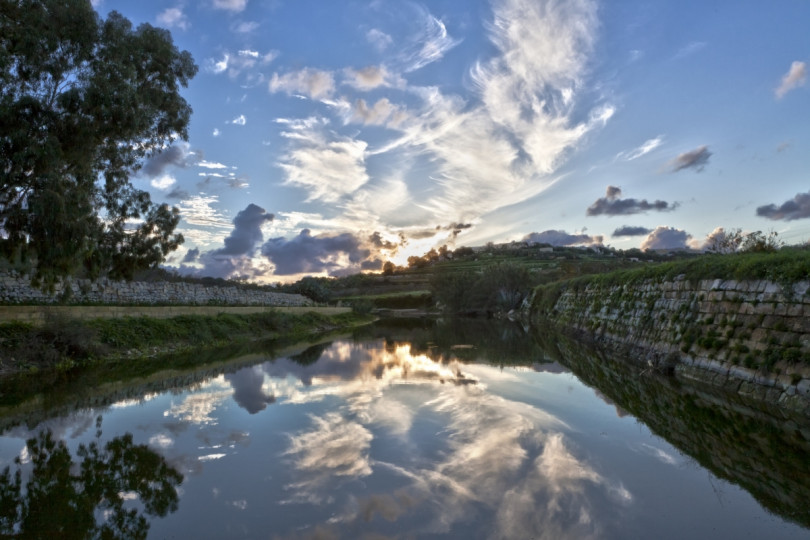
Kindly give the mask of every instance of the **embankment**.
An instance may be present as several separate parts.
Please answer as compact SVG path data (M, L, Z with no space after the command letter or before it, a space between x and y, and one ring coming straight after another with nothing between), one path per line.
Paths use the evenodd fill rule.
M735 280L707 279L688 279L684 276L662 276L622 282L618 279L582 279L538 288L535 292L530 315L535 325L549 324L607 348L636 364L639 371L651 369L674 374L679 380L721 388L730 395L764 406L810 416L810 281L780 283L764 279Z

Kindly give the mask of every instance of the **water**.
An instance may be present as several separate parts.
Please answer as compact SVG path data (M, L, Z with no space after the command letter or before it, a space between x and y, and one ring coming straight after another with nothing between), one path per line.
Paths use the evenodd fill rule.
M0 489L10 495L0 508L19 531L25 513L29 530L70 522L80 538L105 526L125 538L143 532L154 538L808 538L809 451L796 426L738 406L726 408L711 403L712 396L630 371L570 342L525 336L520 328L477 321L406 326L382 324L302 350L248 355L194 371L142 374L137 380L70 386L72 398L51 396L32 404L20 398L15 409L5 409L6 430L0 438L0 466L23 472L19 494L5 482ZM66 445L39 452L26 446L26 440L38 436L41 449L47 434ZM25 483L33 475L39 488L26 494ZM67 472L66 460L73 460L73 477Z

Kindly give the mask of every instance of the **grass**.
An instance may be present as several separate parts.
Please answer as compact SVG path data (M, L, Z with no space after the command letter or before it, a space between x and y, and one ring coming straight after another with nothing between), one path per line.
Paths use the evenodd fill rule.
M159 319L147 317L128 317L116 319L99 319L84 321L53 317L40 327L18 322L0 325L0 357L3 371L8 372L54 368L65 370L113 358L149 356L162 349L203 349L262 338L277 337L296 338L367 322L371 318L353 313L330 316L309 312L298 314L271 312L244 315L222 314L214 316L180 316L168 319Z

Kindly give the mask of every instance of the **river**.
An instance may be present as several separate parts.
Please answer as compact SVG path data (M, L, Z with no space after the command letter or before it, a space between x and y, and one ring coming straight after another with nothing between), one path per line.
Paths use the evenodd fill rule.
M626 364L542 330L530 336L520 326L483 321L392 321L386 321L307 347L261 350L213 360L195 368L156 369L132 379L112 380L85 375L61 379L50 391L29 395L3 388L0 466L9 470L0 480L0 532L83 537L106 533L117 537L182 538L617 538L808 538L810 523L810 427L800 419L779 417L652 374L626 369Z

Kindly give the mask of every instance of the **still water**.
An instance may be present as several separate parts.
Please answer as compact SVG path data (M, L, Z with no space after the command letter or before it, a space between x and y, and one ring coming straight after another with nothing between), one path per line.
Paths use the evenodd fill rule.
M386 322L304 349L245 356L204 372L170 372L91 389L74 389L77 401L60 400L52 415L20 416L31 404L5 408L5 430L0 438L0 467L10 469L0 484L0 532L60 530L80 537L106 533L121 537L184 538L807 538L810 456L798 424L785 431L768 417L736 407L724 410L709 397L638 372L626 373L570 343L561 345L528 336L520 328L484 323L434 323L406 328ZM172 380L161 389L160 376Z

